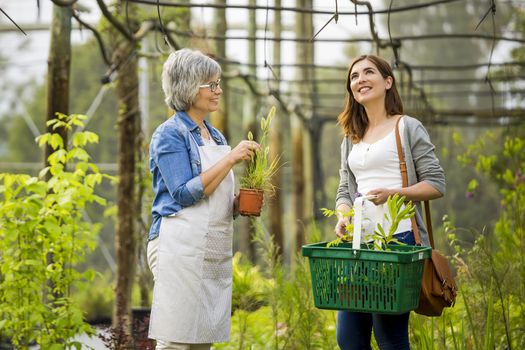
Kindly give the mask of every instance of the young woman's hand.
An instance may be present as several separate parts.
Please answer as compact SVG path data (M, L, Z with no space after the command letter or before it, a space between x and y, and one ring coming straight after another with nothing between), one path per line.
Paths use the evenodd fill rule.
M260 148L260 146L257 142L253 141L243 140L230 152L230 156L234 163L238 163L244 160L249 160L255 154L256 150Z
M430 184L426 181L422 181L408 187L387 189L388 188L380 188L374 189L368 192L367 195L374 195L377 197L368 199L376 205L382 204L386 202L389 196L395 195L396 193L400 196L404 196L405 200L418 201L433 200L442 197L443 193L440 192Z
M384 203L387 201L388 197L395 194L395 190L394 192L393 189L381 188L377 188L379 189L374 189L365 194L368 196L376 196L369 199L369 200L376 205L379 205Z
M334 230L336 235L339 237L341 237L346 234L346 228L350 223L350 217L347 216L339 218Z

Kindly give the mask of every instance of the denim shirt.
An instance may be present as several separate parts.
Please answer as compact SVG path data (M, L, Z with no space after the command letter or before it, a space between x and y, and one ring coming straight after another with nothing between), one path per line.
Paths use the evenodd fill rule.
M150 171L152 171L154 196L152 208L153 222L148 235L148 240L152 240L159 235L160 224L162 216L169 216L176 213L185 207L193 205L204 197L203 186L200 178L201 166L199 151L195 139L200 146L204 145L198 125L183 111L177 111L173 116L159 126L152 135L150 146ZM227 143L223 135L206 121L203 121L217 145L226 145Z

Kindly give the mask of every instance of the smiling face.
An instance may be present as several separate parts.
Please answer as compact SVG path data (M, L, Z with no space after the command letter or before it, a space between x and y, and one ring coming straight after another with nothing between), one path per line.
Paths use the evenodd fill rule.
M377 108L382 103L388 116L402 115L404 112L403 104L397 89L393 71L389 63L380 57L373 55L362 55L356 57L350 65L346 83L346 89L348 93L344 110L338 117L338 122L343 128L345 134L352 137L352 142L357 142L362 139L367 128L369 122L367 109L378 111Z
M220 85L215 87L215 91L211 91L210 86L204 87L200 87L198 92L190 109L194 113L202 116L206 115L211 112L218 111L219 105L220 97L223 91ZM215 77L202 85L207 85L213 82L219 81L220 76Z
M364 106L374 102L378 102L383 103L386 93L392 86L392 77L388 76L384 78L375 64L368 59L364 59L355 63L352 68L349 75L349 80L351 92L355 100L360 104Z

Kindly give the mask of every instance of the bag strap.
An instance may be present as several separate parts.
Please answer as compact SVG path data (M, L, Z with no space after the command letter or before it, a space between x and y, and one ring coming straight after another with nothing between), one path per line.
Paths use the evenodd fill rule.
M395 131L396 143L402 181L402 187L408 187L408 183L407 168L402 148L400 135L399 130L399 123L402 117L399 117L396 122ZM434 244L432 226L430 211L430 204L428 200L425 200L424 203L425 211L425 215L429 237L430 243L432 248L434 248ZM421 238L418 226L414 214L411 218L412 229L415 237L416 245L421 245Z

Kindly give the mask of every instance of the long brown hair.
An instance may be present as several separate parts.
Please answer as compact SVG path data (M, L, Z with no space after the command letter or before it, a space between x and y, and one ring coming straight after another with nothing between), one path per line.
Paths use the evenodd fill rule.
M369 123L365 108L355 100L351 90L351 83L350 74L354 65L358 62L366 59L373 63L377 68L383 78L392 77L392 87L386 91L385 102L385 108L388 116L403 114L403 105L395 83L395 78L391 67L387 61L375 55L361 55L352 61L349 68L347 77L346 88L348 93L345 107L343 111L338 117L338 123L343 129L345 136L351 136L352 142L357 143L363 138Z

